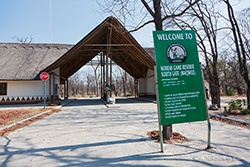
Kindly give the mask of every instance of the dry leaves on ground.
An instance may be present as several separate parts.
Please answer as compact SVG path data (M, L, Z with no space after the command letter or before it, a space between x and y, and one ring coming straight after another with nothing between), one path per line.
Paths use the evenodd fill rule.
M52 114L56 112L60 112L62 110L60 109L47 108L43 109L44 108L37 109L31 108L31 109L13 110L8 110L0 111L0 127L4 127L17 122L21 121L23 122L21 122L10 127L8 127L0 131L0 136L2 136L6 135L11 132L23 127L27 126L36 121ZM47 110L51 110L51 111L38 116L27 120L26 121L22 121L23 120L46 111L49 111Z
M243 122L231 120L226 118L217 117L213 116L210 115L210 118L214 120L229 124L245 128L250 129L250 125Z
M186 137L177 132L173 132L173 136L169 139L171 140L168 140L164 138L163 141L163 142L170 143L183 143L189 141ZM147 137L148 135L151 139L155 140L160 141L159 132L158 130L152 130L154 131L147 132Z

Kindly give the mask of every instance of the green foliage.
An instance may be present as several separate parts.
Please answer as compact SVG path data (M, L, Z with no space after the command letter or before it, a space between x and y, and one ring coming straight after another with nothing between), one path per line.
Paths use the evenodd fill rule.
M228 96L232 96L236 94L236 90L234 89L229 89L228 92Z
M236 100L232 100L228 103L229 105L229 111L237 111L237 110L241 112L239 113L246 114L250 114L250 111L247 107L247 103L245 99L234 99Z
M156 130L154 130L150 133L154 134L158 134L160 132Z
M240 101L232 100L228 103L229 105L229 109L230 111L234 110L238 110L241 109L242 105L238 103L236 103Z
M236 90L231 88L231 89L228 90L228 95L225 90L224 92L223 90L222 95L233 96L236 94Z
M247 109L242 109L241 112L246 115L249 114L250 114L250 110L246 108Z

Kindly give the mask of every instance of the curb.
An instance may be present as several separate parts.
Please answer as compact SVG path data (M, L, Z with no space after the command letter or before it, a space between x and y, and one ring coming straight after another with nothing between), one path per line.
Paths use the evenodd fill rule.
M209 115L214 117L221 118L228 120L237 122L243 124L250 125L250 122L249 122L238 120L231 118L226 117L213 114L209 114ZM157 104L157 103L158 102L149 100L143 99L137 99L135 100L142 101L151 102Z
M5 129L8 128L9 128L20 123L24 122L28 120L39 116L47 113L51 112L51 110L46 110L48 111L45 111L36 115L33 116L20 121L9 125L4 127L0 128L0 131ZM73 99L69 101L64 104L61 105L54 108L54 109L58 109L61 108L66 105L70 103L71 102L75 101L77 99Z
M59 106L62 107L76 100L77 99L73 99L71 100L70 100L67 102Z
M209 114L209 115L214 117L221 118L233 121L238 122L244 124L250 125L250 123L248 122L243 121L239 120L238 120L231 118L226 117L213 114Z
M145 99L135 98L135 100L139 101L150 102L156 104L157 104L157 101L155 100L149 100Z
M39 116L46 113L50 112L52 110L48 110L48 111L43 112L39 114L33 116L20 121L9 125L5 127L0 128L0 131L5 129L8 128L9 128L13 126L28 120Z

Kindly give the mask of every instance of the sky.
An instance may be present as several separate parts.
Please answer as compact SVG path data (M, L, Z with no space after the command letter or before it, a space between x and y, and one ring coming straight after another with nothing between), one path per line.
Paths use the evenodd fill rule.
M79 41L107 17L111 15L100 12L100 8L95 0L26 0L0 0L0 21L1 25L0 30L0 42L17 42L16 37L20 38L27 37L33 37L32 43L50 43L71 44L75 44ZM153 29L153 24L152 27L148 26L144 29L138 32L132 33L133 36L137 39L139 43L145 47L153 46L151 29ZM50 1L51 3L51 16L50 13ZM51 19L51 25L50 22L50 17Z
M72 44L76 44L107 17L111 15L100 12L100 8L95 0L0 0L0 42L17 42L16 37L20 38L27 37L33 37L32 43L49 43ZM131 33L140 44L144 47L153 47L152 30L154 29L154 25L152 24L142 29L137 32ZM233 0L229 1L239 9L249 6L249 0L242 0L238 3L239 0ZM51 3L51 16L50 13L50 1ZM97 0L101 2L103 0ZM50 22L50 17L51 19L51 25Z

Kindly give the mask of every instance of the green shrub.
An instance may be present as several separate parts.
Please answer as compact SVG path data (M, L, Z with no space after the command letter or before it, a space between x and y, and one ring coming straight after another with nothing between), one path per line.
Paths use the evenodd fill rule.
M230 111L235 110L237 110L237 106L235 100L231 100L228 104L229 104L229 109Z
M236 94L236 90L234 89L230 89L229 88L228 93L227 95L226 91L224 91L220 94L224 95L233 96Z
M232 100L228 103L229 105L229 111L234 111L238 110L243 114L250 114L250 110L248 109L246 104L247 104L246 100L244 99L235 99L237 100Z
M243 109L242 108L241 113L246 114L244 115L250 114L250 110L246 108L247 109Z

